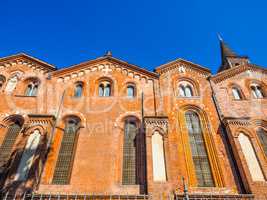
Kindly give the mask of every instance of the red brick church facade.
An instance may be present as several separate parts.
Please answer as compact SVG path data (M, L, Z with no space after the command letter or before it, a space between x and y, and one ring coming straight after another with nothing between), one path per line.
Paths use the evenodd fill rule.
M233 52L224 42L220 40L222 63L217 74L212 75L209 69L182 59L178 59L160 66L152 72L116 58L109 51L105 56L62 69L57 69L49 64L25 54L21 54L0 58L0 187L2 194L32 192L38 195L53 194L68 194L123 195L134 196L152 194L156 200L163 194L183 195L185 185L188 189L189 196L214 195L226 198L241 198L241 194L251 194L251 198L267 197L267 71L262 67L250 63L248 57L240 56Z

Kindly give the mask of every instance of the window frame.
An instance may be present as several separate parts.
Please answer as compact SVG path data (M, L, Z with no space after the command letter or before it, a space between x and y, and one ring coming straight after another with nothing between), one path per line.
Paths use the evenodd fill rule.
M250 92L253 98L256 99L264 99L266 97L263 85L261 84L256 83L252 83L251 85L250 83ZM258 92L259 92L259 93L256 93ZM260 97L259 94L260 93Z
M194 98L199 96L198 86L192 81L187 79L179 79L175 87L175 93L177 97L182 98ZM188 95L188 90L190 91L190 95Z
M201 119L198 113L194 111L190 110L189 110L185 112L185 121L187 132L188 139L190 150L191 158L193 162L194 171L197 183L197 187L216 187L216 183L213 170L211 161L212 162L209 155L208 150L207 142L205 137L203 127L201 123ZM203 160L204 156L206 159L207 163L209 166L209 170L211 185L200 185L199 178L197 178L201 175L203 179L204 182L206 182L205 177L205 170L202 169L201 174L197 174L196 164L197 160ZM193 137L194 141L196 147L198 147L199 143L197 143L197 139L196 141L197 136L201 137L202 143L203 152L199 152L199 149L195 150L197 151L197 156L192 153L196 151L192 148L192 142L194 142L190 139ZM190 132L189 125L191 125L191 129L195 123L196 126L196 122L198 125L198 131L194 130L193 131L194 133ZM197 121L193 122L191 118L190 119L190 123L192 124L187 124L188 120L187 115L193 115ZM200 163L200 161L198 161L201 166L204 167ZM206 154L205 156L203 155Z
M131 83L128 83L126 87L126 97L130 99L134 99L137 95L137 92L136 85ZM128 95L128 89L131 88L133 89L133 95L131 96Z
M231 87L231 92L233 100L238 101L244 100L245 99L242 91L238 86L235 85ZM238 98L235 97L235 95L234 91L235 89L237 96L238 94Z
M84 84L81 82L76 82L74 87L74 91L73 96L75 98L80 98L84 96ZM78 92L78 87L80 90L80 94L78 95L77 96Z
M53 176L52 177L52 184L59 185L69 185L70 183L71 176L73 169L73 163L75 158L77 143L79 136L79 130L81 126L81 119L78 117L74 115L70 116L68 116L64 118L63 122L64 130L62 138L60 144L59 152L57 158ZM72 134L73 133L68 133L67 126L70 121L76 121L76 129L74 133L74 138L72 138L73 142L71 146L70 144L71 149L66 149L66 146L71 138L69 138L68 134ZM72 152L68 152L70 157L68 158L70 158L68 164L63 162L67 160L61 159L65 156L66 158L66 152L64 152L64 150L70 151ZM66 168L65 164L67 164L67 170L65 172L64 168ZM63 175L66 176L62 178L63 173L67 173ZM59 175L61 172L61 176ZM64 144L65 142L65 145L61 145ZM65 140L65 141L62 140L66 139Z
M34 78L29 78L25 80L26 84L25 83L26 87L24 91L24 96L29 97L37 97L38 95L38 94L40 87L41 82L40 81L38 78L32 77Z
M198 114L199 116L205 142L207 150L213 176L215 185L214 187L225 187L225 184L219 160L214 142L214 140L211 131L212 131L208 125L209 121L206 111L205 113L203 110L196 106L190 105L185 105L180 108L178 114L178 123L183 127L185 127L181 129L181 138L185 152L185 159L186 169L188 176L188 183L190 187L197 187L197 180L195 174L195 170L191 154L191 150L189 142L188 132L186 127L187 127L186 123L185 114L188 111L192 111Z
M109 79L104 78L104 79L101 78L98 83L98 88L97 88L98 90L97 91L98 97L112 97L113 95L113 81ZM109 95L106 95L106 92L109 87ZM100 87L102 90L102 95L100 95Z
M267 138L267 130L263 127L257 127L256 130L256 134L260 148L261 148L264 155L267 160L267 140L265 141L262 141L262 137L259 136L259 132L257 131L262 130L261 133L266 135L265 138L266 136L266 140Z

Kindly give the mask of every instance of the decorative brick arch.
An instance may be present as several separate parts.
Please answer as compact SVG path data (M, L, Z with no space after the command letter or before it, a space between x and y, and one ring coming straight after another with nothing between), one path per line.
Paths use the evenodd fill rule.
M60 119L58 124L57 125L59 128L64 129L64 122L66 118L74 116L73 117L79 118L80 122L80 127L82 128L86 127L86 118L82 113L78 112L67 112L69 113L65 113L61 115L62 117Z
M250 95L251 95L251 86L252 84L256 84L262 87L262 91L264 96L266 96L267 94L267 86L265 82L264 82L262 78L262 80L252 79L246 79L245 81L245 85L247 89L248 90Z
M178 96L178 86L179 86L181 82L188 82L190 86L191 85L192 86L193 96L198 96L200 95L200 91L199 84L194 80L190 78L186 77L182 77L175 79L173 82L173 87L175 91L176 96Z
M241 96L241 99L246 99L245 92L244 94L244 89L248 89L246 88L240 88L242 87L238 84L234 82L230 82L227 87L229 92L229 96L233 97L232 90L232 88L237 88Z
M47 134L47 130L40 124L35 124L33 125L32 125L28 127L26 127L28 128L24 130L24 135L28 135L32 134L35 130L38 130L40 134L40 135L45 136Z
M1 124L5 126L7 126L11 124L12 123L17 121L18 122L20 126L24 126L23 125L27 119L24 119L26 118L22 115L16 114L12 114L8 116L3 119L0 123Z
M94 89L95 93L94 91L95 96L99 96L99 86L101 83L102 82L106 81L110 83L110 90L111 88L110 93L111 95L109 96L116 96L114 95L118 93L116 84L115 84L116 82L113 77L105 76L101 75L103 76L99 75L97 79L95 81L95 91Z
M141 113L131 112L127 112L125 113L124 113L120 115L118 115L120 116L116 118L114 126L116 127L114 128L119 128L120 130L124 130L124 123L126 118L129 117L134 117L138 120L139 120L141 126L141 120L142 118Z
M205 145L211 168L211 172L213 177L214 183L216 187L223 187L225 183L222 172L219 162L219 159L217 153L218 153L214 143L214 140L211 128L210 127L210 121L207 114L203 109L198 106L190 104L189 105L185 105L181 107L178 111L178 121L180 129L184 151L185 153L185 160L187 168L187 171L189 179L189 183L192 187L197 185L197 179L195 173L193 173L194 169L194 166L192 158L191 148L189 144L188 132L186 123L185 114L186 112L190 111L195 112L198 116L199 118Z
M250 138L250 140L254 138L255 138L255 134L250 130L244 127L238 127L235 131L233 135L234 137L238 138L238 136L242 133L248 137Z

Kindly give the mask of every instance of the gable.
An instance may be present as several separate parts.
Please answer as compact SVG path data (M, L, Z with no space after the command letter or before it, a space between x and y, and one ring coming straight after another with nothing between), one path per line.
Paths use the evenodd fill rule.
M107 74L115 71L123 73L124 75L139 79L145 79L147 80L158 79L158 74L154 73L142 68L110 56L103 56L105 57L100 57L94 60L87 61L79 64L75 65L59 70L56 71L52 73L52 77L58 78L58 80L68 80L72 78L75 78L79 76L83 76L86 74L95 72L99 71L105 73L103 74Z
M19 54L6 57L0 58L0 70L7 69L12 69L13 66L19 66L17 65L25 66L34 71L37 71L45 74L46 73L56 70L56 69L54 66L47 63L36 58L35 58L23 53Z
M261 78L264 74L264 76L267 76L267 71L265 68L252 64L245 64L247 65L243 65L232 68L221 72L211 77L211 80L215 83L219 83L225 80L229 79L233 77L237 77L243 75L247 76L249 77L251 73L255 73L260 74ZM247 72L247 75L243 74L246 72ZM257 77L256 75L255 77Z
M175 60L162 65L156 68L155 71L160 74L163 74L170 71L176 70L180 72L187 71L192 71L192 70L205 77L208 77L211 73L211 71L209 69L197 64L191 62L180 58L179 58Z

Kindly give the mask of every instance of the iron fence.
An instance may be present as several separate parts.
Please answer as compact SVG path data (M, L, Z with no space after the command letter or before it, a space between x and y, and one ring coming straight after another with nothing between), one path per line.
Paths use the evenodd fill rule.
M29 193L19 194L9 193L5 193L0 195L1 200L267 200L267 195L257 196L255 199L253 195L216 195L208 194L180 195L176 195L172 193L168 194L144 195L122 195L92 194L64 194L60 193L56 194L43 194Z

